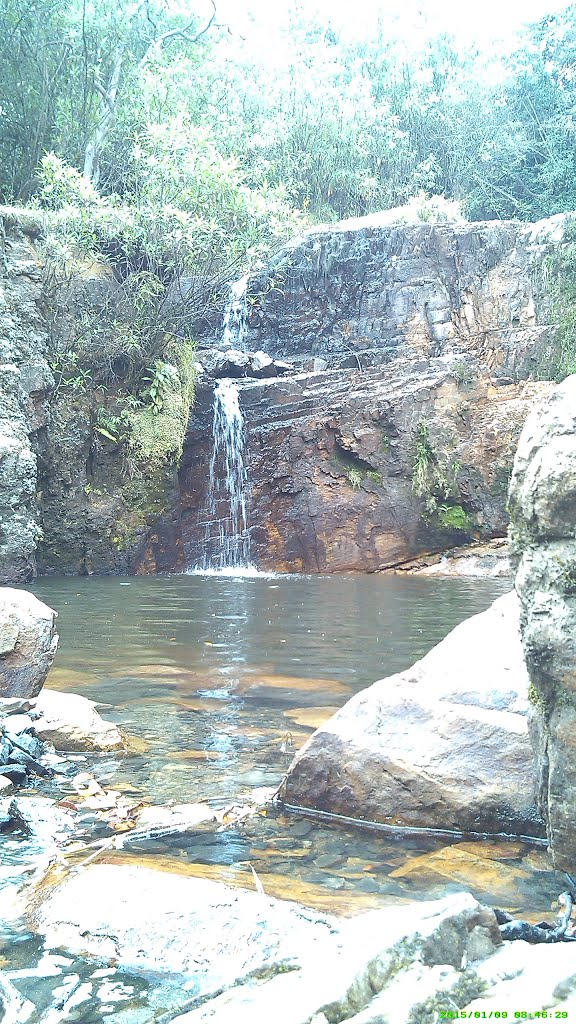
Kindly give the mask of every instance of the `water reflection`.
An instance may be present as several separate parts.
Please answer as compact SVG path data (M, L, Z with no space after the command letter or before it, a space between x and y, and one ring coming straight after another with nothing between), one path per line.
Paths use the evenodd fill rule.
M128 581L111 578L38 580L34 592L58 610L61 645L48 685L78 691L112 706L108 715L149 746L125 762L113 761L101 768L108 780L141 785L158 802L230 797L249 787L277 784L295 752L322 718L322 708L339 708L350 695L376 679L409 666L462 619L486 607L506 586L500 581L468 581L350 575L279 578L210 576L146 577Z
M373 576L238 578L206 575L140 579L45 579L30 589L58 611L61 645L48 685L77 692L112 705L105 712L139 741L130 756L105 755L86 764L105 784L134 786L141 795L161 803L206 800L221 806L260 785L275 785L314 726L352 694L378 678L406 668L464 618L483 609L508 586L500 581L466 581ZM536 920L550 916L550 900L565 887L565 878L553 873L546 850L516 841L471 842L465 837L371 833L269 810L230 827L125 844L123 851L104 853L98 861L137 863L254 888L253 869L268 895L295 900L328 912L347 914L468 889L483 900ZM110 970L104 979L92 964L70 959L60 973L73 976L91 993L66 1019L92 1024L99 1020L148 1024L183 998L182 991ZM17 986L41 1008L49 1006L63 978L34 974L38 962L45 964L40 944L33 936L4 933L3 952L9 967L23 970ZM31 851L15 839L5 840L6 863L23 866ZM107 835L102 822L90 834ZM119 1003L110 997L114 985Z

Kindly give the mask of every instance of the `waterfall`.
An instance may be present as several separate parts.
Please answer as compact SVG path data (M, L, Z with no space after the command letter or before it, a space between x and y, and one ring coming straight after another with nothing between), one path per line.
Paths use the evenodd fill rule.
M247 297L248 275L246 275L230 285L230 290L224 314L222 340L223 348L231 348L241 351L245 351L246 337L248 326Z
M247 471L245 461L245 441L244 422L239 403L238 387L232 380L222 379L214 390L213 417L213 449L209 469L209 491L205 509L203 552L199 569L250 568L250 540L247 522Z

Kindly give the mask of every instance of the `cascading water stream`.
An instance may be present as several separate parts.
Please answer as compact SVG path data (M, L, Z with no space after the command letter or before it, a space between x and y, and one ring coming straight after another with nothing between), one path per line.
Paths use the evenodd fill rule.
M213 447L209 470L209 491L204 513L204 536L202 558L197 568L204 570L216 570L250 568L250 538L247 520L247 505L248 483L245 456L245 438L244 423L239 401L238 387L232 380L224 379L215 387L213 410Z
M230 286L230 290L224 314L222 341L223 348L245 351L246 337L248 327L247 304L247 288L249 275L245 275Z

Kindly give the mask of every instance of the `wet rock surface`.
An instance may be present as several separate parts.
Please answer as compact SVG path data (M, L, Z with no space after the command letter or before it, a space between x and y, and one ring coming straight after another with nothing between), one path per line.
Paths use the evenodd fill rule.
M217 378L263 378L280 376L294 371L292 365L280 359L273 359L264 351L250 352L228 348L223 350L215 349L202 350L200 354L200 366L203 372L210 377Z
M104 866L91 867L65 882L42 906L36 917L37 925L51 947L63 946L74 952L87 952L102 959L117 961L127 968L176 974L189 981L190 996L203 995L237 983L240 979L296 968L316 948L321 951L336 928L333 920L286 903L200 879L187 879L143 868Z
M410 670L377 682L358 694L314 734L297 755L280 790L280 799L288 804L397 825L481 832L542 835L544 827L533 798L533 756L528 734L528 679L519 636L517 599L513 593L498 599L489 610L465 621Z
M249 516L253 559L261 569L304 572L370 570L396 566L425 552L441 551L474 538L490 538L506 532L506 500L508 481L517 441L527 413L551 386L543 383L523 383L496 387L488 376L461 382L450 361L434 360L412 368L402 364L363 372L352 370L305 374L242 386L240 400L246 424L250 487ZM207 467L210 458L211 394L200 391L190 426L180 473L178 522L188 566L200 563L203 550ZM415 486L417 463L424 435L430 470L421 487ZM175 522L173 517L157 530L169 542Z
M6 587L0 589L0 697L34 697L40 692L53 661L58 643L58 636L55 630L56 613L32 595L24 591Z
M573 374L556 388L538 413L531 415L522 433L515 461L510 494L512 552L518 569L516 584L521 604L521 627L525 656L533 687L532 719L538 771L540 804L547 821L552 848L556 864L572 872L575 868L576 823L574 813L574 780L576 772L576 608L574 598L576 591L576 378Z
M42 740L51 744L59 751L107 751L122 748L125 744L120 730L114 725L104 720L95 709L95 703L82 696L45 689L39 696L35 704L36 717L34 724L34 733Z

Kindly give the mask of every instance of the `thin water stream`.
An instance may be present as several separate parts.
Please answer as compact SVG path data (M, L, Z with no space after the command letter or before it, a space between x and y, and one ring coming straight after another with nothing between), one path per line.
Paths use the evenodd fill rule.
M213 446L209 469L208 495L199 526L204 541L198 558L192 557L192 564L197 564L199 570L239 569L250 565L250 537L247 514L248 481L245 454L245 435L243 415L240 407L238 387L234 381L224 378L215 386L213 404Z
M508 586L504 582L381 576L245 576L200 574L174 577L42 579L30 589L59 612L60 649L47 685L83 694L111 706L103 713L140 741L140 751L127 756L105 755L82 763L106 786L132 787L145 798L160 803L208 800L217 805L243 799L255 787L277 785L297 749L320 720L370 682L409 666L464 618L483 609ZM537 916L549 914L550 901L565 885L552 871L545 850L521 842L471 842L428 835L392 835L337 826L270 811L218 833L183 835L141 842L106 859L167 866L178 872L252 887L251 864L268 894L296 900L326 911L349 914L377 906L439 896L467 888L486 901ZM101 1007L93 994L76 1020L152 1021L155 1006L169 998L139 981L111 975L104 991L116 991L120 1002ZM10 965L24 970L41 955L32 936L20 936L21 942L7 941L5 955ZM35 975L21 986L60 984ZM122 1017L120 1005L133 1008L134 1016ZM83 966L89 981L94 967ZM82 974L77 963L69 971Z

